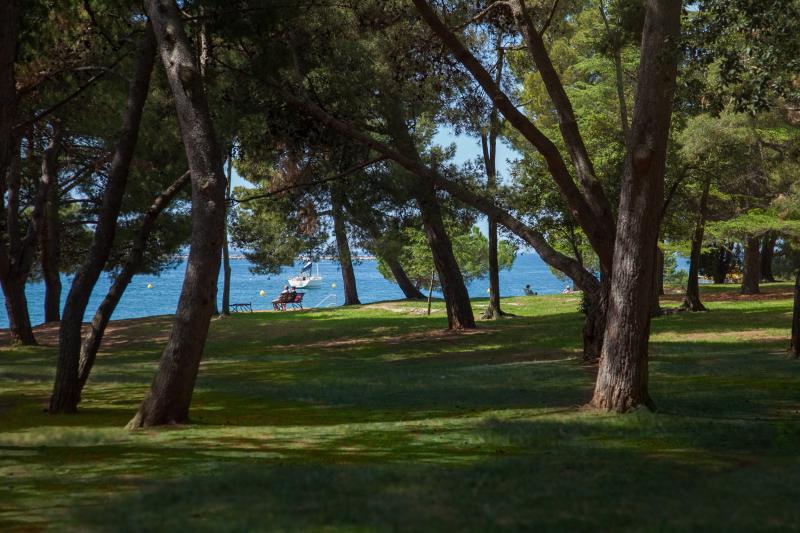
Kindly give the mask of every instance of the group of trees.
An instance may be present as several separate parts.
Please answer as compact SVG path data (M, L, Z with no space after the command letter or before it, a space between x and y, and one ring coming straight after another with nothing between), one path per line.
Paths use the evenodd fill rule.
M648 391L649 322L658 312L667 255L679 251L691 257L684 308L700 311L699 275L722 282L741 271L743 293L759 292L759 281L797 270L798 119L797 40L785 32L800 20L800 5L794 0L765 3L707 0L685 6L678 0L367 0L287 4L270 0L149 0L145 2L76 0L50 10L47 2L11 0L0 11L0 183L4 192L0 276L14 341L35 343L23 287L34 275L46 282L46 320L60 320L58 370L49 412L75 412L113 309L135 273L163 269L188 242L187 270L173 328L152 385L130 427L186 422L210 319L217 309L219 265L226 279L221 311L228 312L229 239L245 249L259 272L274 272L303 253L336 253L341 265L346 305L359 302L352 262L354 246L377 255L383 275L395 281L409 299L438 288L444 297L450 329L477 327L465 283L489 270L490 296L485 318L502 317L498 271L510 264L520 243L532 247L547 264L585 292L584 356L600 365L591 405L618 412L653 404ZM474 137L483 155L469 165L452 164L453 148L436 146L431 139L441 127ZM104 271L115 278L87 333L80 330L91 292ZM498 174L497 142L506 142L522 155L507 177ZM74 273L61 314L59 273ZM233 167L254 187L230 190ZM474 228L478 215L488 219L488 238Z

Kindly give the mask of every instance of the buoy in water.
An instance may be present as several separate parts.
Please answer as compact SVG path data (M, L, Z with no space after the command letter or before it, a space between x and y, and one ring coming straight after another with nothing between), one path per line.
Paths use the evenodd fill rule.
M148 288L146 289L152 289L153 287L152 283L148 283L146 287Z
M331 285L332 286L330 287L335 289L337 287L336 283L332 283Z
M263 295L264 297L266 293L263 289L259 291L259 295L263 297Z

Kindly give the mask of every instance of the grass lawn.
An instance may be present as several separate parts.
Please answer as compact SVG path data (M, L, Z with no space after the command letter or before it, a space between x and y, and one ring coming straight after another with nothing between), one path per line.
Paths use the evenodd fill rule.
M771 297L756 300L735 298L731 287L705 287L710 313L670 315L654 320L650 364L651 392L660 411L607 416L581 408L591 395L595 369L579 362L581 320L575 295L505 299L503 305L517 317L482 323L476 333L448 333L441 303L428 318L416 303L390 302L347 309L241 314L213 322L193 401L192 426L132 432L123 430L149 385L168 330L168 317L116 322L88 383L78 415L51 416L43 411L52 385L56 355L53 330L39 332L46 347L0 349L0 530L314 530L337 531L406 530L742 530L795 530L800 527L800 362L786 358L791 314L790 285L770 284Z

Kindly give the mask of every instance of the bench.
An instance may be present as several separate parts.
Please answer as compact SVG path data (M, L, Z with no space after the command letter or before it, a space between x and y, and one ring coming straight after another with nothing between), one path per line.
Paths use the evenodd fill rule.
M303 308L302 304L304 293L282 293L275 299L272 302L274 310L279 311L285 311L289 305L296 309L298 308L302 310Z
M252 303L231 303L230 306L232 312L243 312L246 310L252 313L253 312L252 307Z

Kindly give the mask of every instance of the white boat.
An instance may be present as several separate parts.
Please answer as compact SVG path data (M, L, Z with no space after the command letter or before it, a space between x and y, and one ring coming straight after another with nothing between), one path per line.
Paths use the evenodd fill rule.
M319 274L319 264L316 265L316 273L313 275L311 271L313 263L309 260L302 268L299 274L296 276L288 278L289 285L296 289L312 289L321 287L323 278Z

